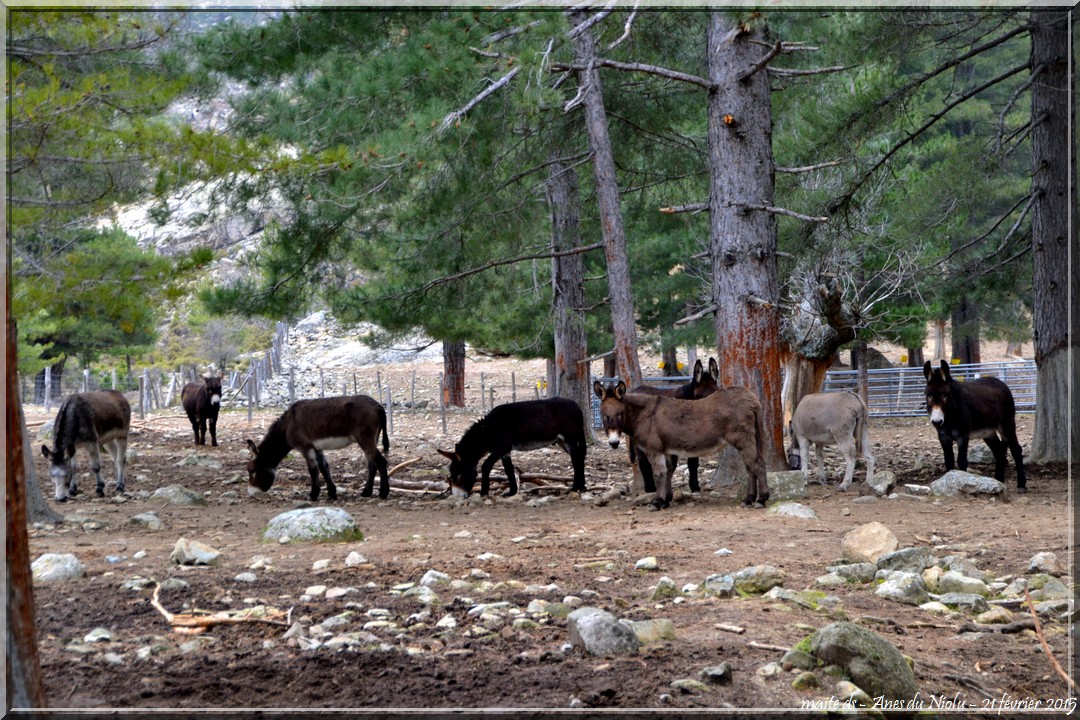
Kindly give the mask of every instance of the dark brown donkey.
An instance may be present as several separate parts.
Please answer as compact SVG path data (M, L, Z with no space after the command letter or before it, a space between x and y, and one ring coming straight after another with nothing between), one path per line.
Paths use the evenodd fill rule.
M379 497L385 499L390 493L386 460L377 447L379 432L383 437L383 452L390 450L386 428L386 413L381 404L369 396L359 395L296 401L271 425L258 447L249 439L246 444L253 455L246 465L250 486L267 492L276 478L276 468L292 448L299 450L306 460L311 479L310 500L317 500L320 490L318 478L320 471L326 481L328 498L336 500L336 490L323 451L345 448L356 441L368 460L368 476L362 497L372 496L374 475L377 469L380 475Z
M67 397L61 406L54 422L54 447L51 451L46 445L41 446L43 455L51 461L50 476L54 483L55 499L61 503L77 495L74 456L78 449L85 449L91 458L91 466L96 478L96 494L100 497L104 496L105 485L101 475L100 447L106 447L116 465L116 493L125 491L124 469L131 414L130 405L121 393L111 390L74 394Z
M1007 385L995 377L986 377L960 382L952 378L948 362L941 360L939 369L933 369L929 360L925 364L927 410L932 424L937 430L940 443L943 450L946 470L953 470L955 465L966 472L968 465L967 452L970 439L983 439L993 453L995 460L995 478L1002 483L1007 463L1006 446L1011 452L1016 466L1017 492L1026 492L1026 481L1020 444L1016 432L1014 399ZM954 462L953 442L957 445L957 456Z
M693 401L627 393L625 383L621 381L615 386L606 388L598 381L594 383L594 391L601 401L600 411L605 431L612 449L618 447L622 433L627 434L649 457L650 462L661 471L653 506L659 509L669 506L673 496L671 484L672 468L667 467L667 456L673 454L689 457L700 457L717 453L726 444L731 444L740 454L750 476L744 504L763 506L769 496L765 464L763 455L764 433L760 403L754 394L743 388L728 388L719 390L707 398Z
M212 446L217 446L216 429L222 394L221 378L213 375L203 375L203 383L192 382L187 384L182 388L181 397L182 405L192 425L196 444L205 445L208 423L211 438Z
M577 403L563 397L499 404L466 431L452 452L439 449L439 453L450 460L451 489L455 495L469 495L475 485L478 461L486 455L490 456L482 463L480 495L487 495L489 491L489 474L495 462L501 459L509 484L506 496L515 495L518 489L510 454L512 450L525 451L543 448L556 444L570 455L573 468L572 492L585 492L584 470L586 447L583 413Z
M640 384L629 392L635 393L689 400L700 399L713 394L718 388L719 367L715 359L709 358L709 372L706 376L700 359L696 361L691 381L687 384L675 387L659 387ZM645 492L655 492L655 483L651 465L645 453L637 450L632 438L628 443L632 465L636 462L641 472ZM698 475L699 460L696 456L687 459L689 491L696 493L700 491ZM677 466L678 456L674 455L669 458L672 472Z

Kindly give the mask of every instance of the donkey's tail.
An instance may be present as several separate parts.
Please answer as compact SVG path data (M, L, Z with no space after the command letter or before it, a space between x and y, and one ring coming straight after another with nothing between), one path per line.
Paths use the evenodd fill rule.
M383 439L383 452L388 452L390 448L390 444L387 429L387 415L384 408L380 407L379 409L380 427Z

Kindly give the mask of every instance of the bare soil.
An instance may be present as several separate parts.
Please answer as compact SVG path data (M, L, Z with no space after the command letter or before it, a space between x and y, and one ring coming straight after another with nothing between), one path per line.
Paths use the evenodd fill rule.
M50 706L94 708L799 708L802 702L836 695L836 680L819 672L820 687L803 692L791 688L792 672L765 679L756 672L816 629L841 616L753 597L723 599L688 596L680 602L651 601L652 588L663 575L680 587L718 573L769 562L785 572L787 589L806 589L838 558L844 533L871 520L883 522L905 546L930 545L938 556L961 551L994 577L1026 574L1030 556L1042 550L1072 557L1066 467L1029 467L1028 494L1017 494L1010 464L1007 496L1001 500L904 498L857 502L859 490L836 491L841 466L833 455L831 486L812 485L805 503L818 513L818 521L779 517L738 506L738 488L721 485L693 498L684 489L671 509L655 512L630 495L600 506L560 489L552 502L535 508L526 504L536 492L454 508L439 493L393 490L387 501L359 497L361 453L350 449L327 454L340 491L336 504L355 516L365 540L346 544L263 544L259 537L269 518L306 503L309 485L305 463L292 453L266 501L247 498L244 439L259 437L278 412L224 412L219 425L220 447L194 447L188 422L176 410L133 422L127 498L115 498L111 463L106 462L107 498L92 498L92 478L82 477L83 495L60 507L70 521L30 529L31 558L46 552L74 552L88 568L85 579L36 587L37 619L46 692ZM1054 699L1068 696L1033 632L961 634L967 616L942 617L875 597L872 586L853 584L831 591L841 600L842 616L872 628L912 658L923 699L948 698L982 709L994 698ZM480 602L507 601L523 609L534 597L554 601L588 591L598 594L585 600L626 619L672 619L677 639L644 646L637 656L600 658L569 648L566 619L552 618L539 627L472 635L477 622L467 611ZM372 607L388 610L397 628L370 630L386 642L381 650L301 649L279 626L256 623L221 625L200 636L175 634L151 603L152 589L121 589L134 576L184 579L190 586L161 593L161 603L171 611L238 609L260 603L291 611L291 619L317 623L350 609L358 612L340 632L361 630ZM449 413L445 436L437 410L395 409L390 465L420 457L394 476L404 480L444 480L445 462L434 449L451 446L478 413ZM895 472L900 483L928 483L941 474L940 448L924 418L872 421L877 468ZM627 454L596 443L587 456L587 481L591 493L629 482ZM418 580L430 568L470 581L469 589L436 588L442 602L425 623L409 618L427 607L394 587ZM179 537L202 541L223 551L223 564L205 569L171 566L168 557ZM515 455L521 471L570 477L569 460L553 449ZM206 493L209 505L190 509L148 500L147 492L173 483ZM732 683L684 693L670 684L725 661L733 666ZM1054 655L1068 667L1068 627L1050 621L1043 630ZM167 529L155 532L130 526L129 517L154 510ZM312 584L356 589L336 599L304 595ZM259 555L272 559L251 584L235 581ZM85 647L84 636L99 626L112 630L113 640ZM194 454L219 462L222 469L177 463ZM655 555L658 571L635 571L636 560ZM1020 418L1021 443L1030 444L1032 417ZM348 568L343 560L354 549L368 561ZM434 626L447 613L459 623L450 631ZM31 431L49 417L29 408ZM474 568L490 575L487 586L477 587ZM47 478L45 460L36 454L38 476ZM138 658L138 648L156 646L150 659ZM703 480L711 478L714 462L702 462ZM718 628L718 624L742 626L741 635ZM527 585L551 585L556 591L525 590ZM326 570L312 570L320 559L331 560Z

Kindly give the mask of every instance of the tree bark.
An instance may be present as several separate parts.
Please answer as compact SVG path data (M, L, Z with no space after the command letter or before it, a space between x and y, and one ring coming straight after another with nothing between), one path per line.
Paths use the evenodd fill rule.
M680 375L677 358L677 350L675 346L665 346L662 351L662 359L664 364L663 371L663 376L676 376Z
M45 706L34 614L34 595L29 555L26 508L27 466L32 462L25 452L27 445L25 424L22 418L17 382L17 358L15 325L8 302L6 310L6 388L6 423L8 443L6 469L6 505L8 522L6 538L7 632L6 689L7 697L6 710L16 707L24 708ZM8 267L8 284L11 275Z
M924 363L924 354L922 346L917 348L907 348L907 355L908 359L907 363L907 367L916 368L923 367Z
M1076 413L1076 388L1080 382L1080 339L1074 331L1070 340L1069 308L1080 309L1080 264L1075 256L1070 270L1068 246L1077 247L1076 227L1077 193L1075 179L1070 183L1070 168L1076 168L1075 146L1070 135L1074 109L1069 103L1069 71L1073 64L1070 54L1070 13L1062 11L1032 11L1031 16L1031 69L1044 68L1037 82L1032 85L1032 152L1033 160L1032 191L1037 197L1033 206L1032 221L1034 309L1033 314L1035 360L1037 365L1036 416L1030 460L1037 463L1069 461L1069 446L1080 448L1080 424L1070 413Z
M579 83L584 93L583 103L593 165L606 261L609 296L615 341L615 359L619 375L631 388L641 383L641 374L637 348L636 325L631 280L614 163L599 73L594 65L596 57L594 40L591 30L578 33L574 39L575 63L587 69L578 73ZM576 10L567 14L571 27L576 27L587 20L587 13Z
M951 359L958 359L961 364L972 364L981 362L980 331L980 324L977 308L965 294L951 314L952 326L951 340L952 348Z
M766 72L756 72L741 82L738 77L760 60L766 38L763 29L741 30L722 12L711 14L707 39L707 65L710 79L717 89L708 96L708 134L710 181L710 255L712 266L712 299L717 308L715 326L722 386L745 386L757 394L761 402L766 436L766 462L771 469L783 466L782 431L779 294L776 259L777 231L774 214L747 208L773 205L775 166L772 153L770 88Z
M587 357L587 341L584 312L584 254L554 256L552 263L553 300L554 308L554 384L551 390L552 395L575 400L587 418L591 415L591 389L589 385L589 364L580 361ZM580 212L576 172L554 157L550 170L548 194L552 228L552 249L555 253L580 246Z
M465 341L443 342L444 384L443 390L445 406L465 407Z

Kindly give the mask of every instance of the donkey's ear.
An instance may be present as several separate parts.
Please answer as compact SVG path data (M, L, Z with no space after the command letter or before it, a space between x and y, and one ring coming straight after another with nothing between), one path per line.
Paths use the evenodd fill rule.
M605 389L603 385L600 381L596 380L593 384L593 390L595 395L602 400L605 395Z
M695 385L699 383L704 372L704 368L699 358L695 363L693 370L692 381Z
M718 381L719 377L719 369L718 364L715 358L709 358L709 373L714 381Z
M47 458L51 459L52 454L47 445L42 445L42 454Z
M258 457L258 450L256 445L251 439L247 439L246 443L249 450L252 454L252 457Z
M617 400L622 400L625 394L627 389L626 385L624 381L620 380L614 390L614 395Z
M441 455L452 461L457 459L456 453L439 449L436 450Z
M923 366L923 370L925 379L929 380L932 372L932 364L928 359Z
M942 359L940 363L941 372L944 379L947 381L951 379L950 366L946 360Z

